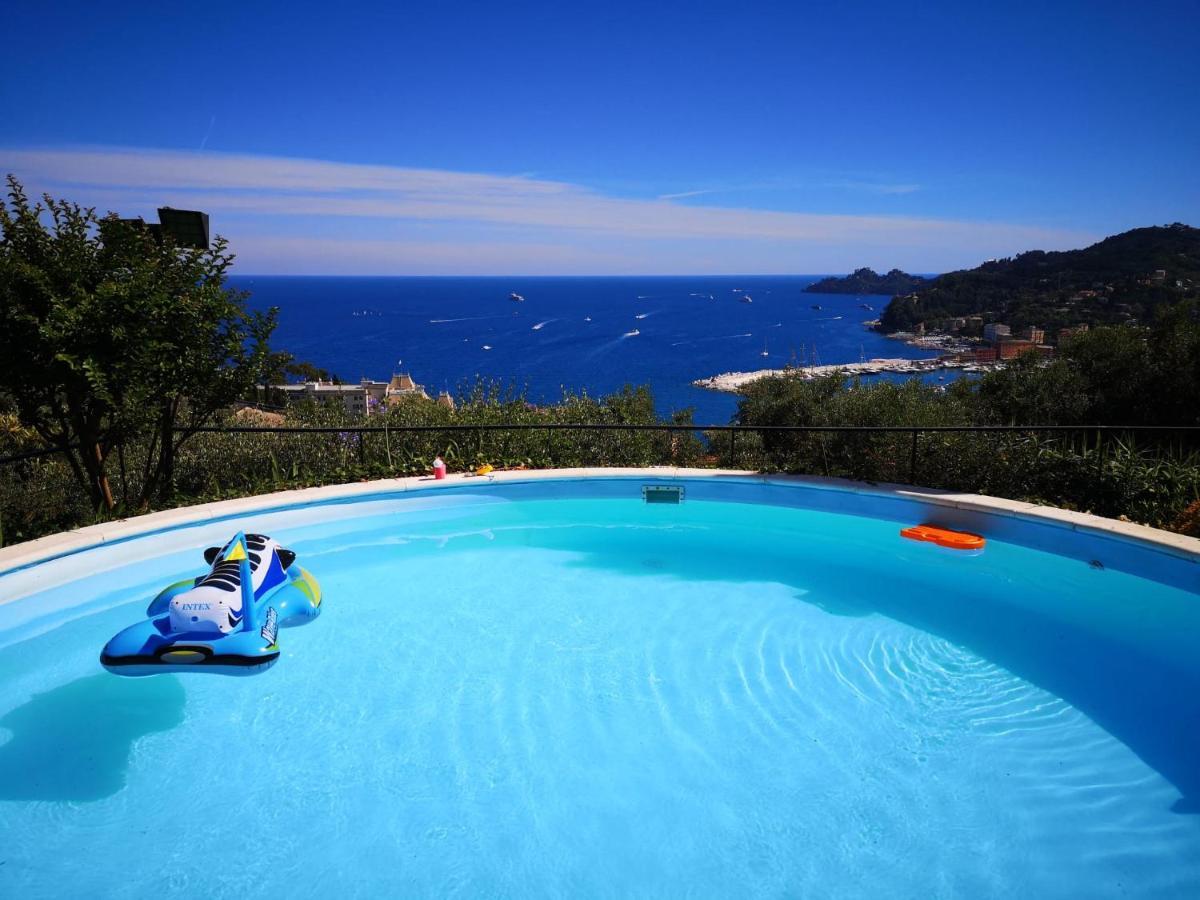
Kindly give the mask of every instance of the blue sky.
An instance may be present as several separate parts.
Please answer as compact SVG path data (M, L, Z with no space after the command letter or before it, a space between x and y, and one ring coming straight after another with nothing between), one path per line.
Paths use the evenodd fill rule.
M159 204L206 209L238 253L241 272L354 273L548 273L830 272L862 265L936 272L1035 247L1065 249L1138 225L1178 221L1200 224L1200 4L1190 3L848 3L342 4L207 3L186 14L161 3L12 3L6 10L6 75L0 79L0 170L14 172L31 187L125 214L149 214Z

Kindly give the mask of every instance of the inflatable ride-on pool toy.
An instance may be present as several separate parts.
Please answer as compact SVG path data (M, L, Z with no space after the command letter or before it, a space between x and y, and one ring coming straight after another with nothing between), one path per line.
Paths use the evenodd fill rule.
M203 556L212 569L198 578L181 581L164 589L148 606L147 619L122 630L105 645L99 660L107 670L119 675L140 676L171 672L210 672L243 676L264 671L276 662L280 653L276 640L278 628L302 624L315 618L321 609L321 591L314 577L295 563L295 554L265 535L239 533L222 548L208 548Z

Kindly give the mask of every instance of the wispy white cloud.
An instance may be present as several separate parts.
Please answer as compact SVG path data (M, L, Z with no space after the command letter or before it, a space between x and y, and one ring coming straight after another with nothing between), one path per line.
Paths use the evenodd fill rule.
M213 215L216 229L232 238L245 269L256 271L334 271L389 272L479 271L483 264L498 272L590 272L835 271L861 264L898 265L930 272L1031 248L1056 249L1086 244L1092 235L1020 225L880 215L836 215L672 203L702 190L639 200L608 195L575 184L531 177L218 153L98 148L41 149L0 150L0 171L13 171L30 187L127 214L148 214L158 205L205 209ZM881 193L914 191L917 185L876 185Z
M665 200L680 199L706 195L718 192L718 189L699 189L674 193L659 194L657 200Z
M873 181L851 180L829 182L828 187L888 195L902 195L911 194L922 190L922 185L914 183L890 183Z
M661 193L657 198L661 200L680 200L691 197L702 197L708 194L734 193L747 194L800 194L818 191L849 191L861 193L894 194L906 194L924 190L923 185L883 181L871 181L863 179L843 179L832 181L779 179L771 181L761 181L715 187L701 187L694 191L680 191L676 193Z

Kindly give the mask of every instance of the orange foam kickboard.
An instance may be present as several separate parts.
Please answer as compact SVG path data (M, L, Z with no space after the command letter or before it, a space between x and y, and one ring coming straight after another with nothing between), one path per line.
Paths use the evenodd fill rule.
M985 546L986 540L981 536L976 534L951 530L927 524L922 524L900 530L901 537L916 541L931 542L940 546L962 550L980 550Z

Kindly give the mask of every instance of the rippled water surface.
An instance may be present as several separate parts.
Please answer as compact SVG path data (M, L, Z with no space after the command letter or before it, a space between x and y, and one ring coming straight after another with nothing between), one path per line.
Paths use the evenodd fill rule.
M1196 594L994 540L977 558L899 541L894 522L762 506L700 502L651 507L629 500L473 502L272 530L323 583L327 607L315 623L280 634L285 657L261 677L171 676L124 680L100 671L96 654L109 635L138 618L156 588L201 568L200 548L98 575L41 599L75 610L38 617L26 599L0 606L0 896L348 896L480 894L518 896L1197 896L1200 892L1200 622Z

